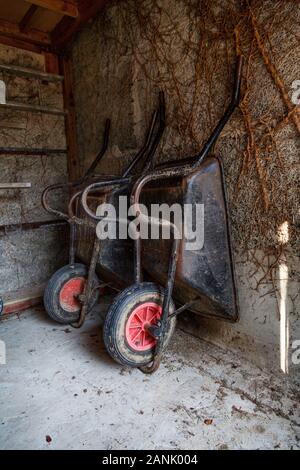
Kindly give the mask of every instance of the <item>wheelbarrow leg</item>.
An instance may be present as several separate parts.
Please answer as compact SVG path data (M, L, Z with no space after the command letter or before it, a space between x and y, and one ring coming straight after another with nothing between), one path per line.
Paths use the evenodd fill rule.
M88 311L90 297L93 293L93 282L95 274L97 261L98 259L100 248L100 241L96 235L93 249L88 275L87 281L85 287L84 293L79 297L82 302L82 306L79 319L76 323L71 323L70 325L75 328L80 328L83 324L85 320L86 315Z
M69 264L71 267L74 266L75 260L75 248L77 231L76 228L76 223L72 221L70 221L70 236L69 255Z
M157 354L156 351L155 351L153 360L151 364L152 365L148 365L139 367L140 370L145 374L151 374L157 371L160 365L161 361L161 354Z
M175 278L177 263L178 259L179 239L174 239L172 246L172 251L169 264L168 273L168 278L164 296L163 303L162 315L160 319L155 326L150 326L147 331L156 339L156 345L154 353L152 364L140 367L141 371L146 374L150 374L154 372L159 368L161 360L163 350L164 338L166 332L168 320L170 304L173 289Z

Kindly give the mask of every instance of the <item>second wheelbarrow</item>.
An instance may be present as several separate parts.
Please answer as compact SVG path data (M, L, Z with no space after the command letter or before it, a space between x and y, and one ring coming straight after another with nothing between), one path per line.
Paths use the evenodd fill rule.
M95 223L86 212L82 210L79 199L80 196L97 165L104 154L107 147L108 133L108 124L107 122L103 148L84 177L77 182L64 185L53 185L45 189L42 198L43 207L49 212L65 219L70 224L70 240L69 263L55 272L48 282L44 294L44 305L49 316L57 322L79 327L83 324L86 314L90 311L97 301L99 289L103 284L98 278L96 272L101 264L99 260L100 243L96 236ZM137 178L133 173L138 167L139 163L143 161L142 168L139 174L144 174L149 168L165 127L165 108L163 92L159 96L159 105L153 116L144 145L123 172L121 177L103 175L94 177L93 193L90 197L90 202L97 205L106 200L120 187L125 188ZM51 191L55 191L64 187L66 189L70 188L76 191L71 198L68 207L68 213L66 214L52 207L48 201L48 196ZM101 191L97 191L97 186L101 186Z

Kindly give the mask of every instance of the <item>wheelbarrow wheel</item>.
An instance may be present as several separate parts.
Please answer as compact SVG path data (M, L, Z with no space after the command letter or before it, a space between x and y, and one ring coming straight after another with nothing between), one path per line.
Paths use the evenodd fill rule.
M87 280L88 270L86 266L76 262L74 265L66 265L55 272L48 282L44 294L44 307L50 317L57 322L64 324L69 324L78 321L80 315L81 305L78 296L84 292L85 285ZM94 306L98 299L99 292L98 289L93 289L88 309L91 310ZM99 283L96 274L93 283L93 287L96 287Z
M159 286L153 283L145 282L127 288L116 297L109 310L105 319L103 333L104 341L107 351L113 359L122 364L133 367L140 367L149 364L153 359L153 354L156 342L156 340L147 332L146 325L155 325L162 313L162 309L164 290ZM163 342L163 348L166 347L174 331L176 320L176 316L169 320ZM170 314L176 309L172 300L170 306Z

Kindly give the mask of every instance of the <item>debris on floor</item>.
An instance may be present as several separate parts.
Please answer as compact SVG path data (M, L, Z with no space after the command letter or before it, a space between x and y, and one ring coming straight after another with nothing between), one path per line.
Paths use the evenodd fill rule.
M64 326L55 325L41 309L36 308L23 313L19 318L13 317L1 323L1 340L5 341L7 352L7 364L0 366L1 387L0 408L0 449L11 449L155 449L300 449L300 392L295 386L282 378L271 375L229 352L177 330L165 356L161 368L153 375L143 375L139 370L122 367L111 360L106 352L102 341L101 316L98 312L91 313L82 330L70 329L70 333L66 336Z

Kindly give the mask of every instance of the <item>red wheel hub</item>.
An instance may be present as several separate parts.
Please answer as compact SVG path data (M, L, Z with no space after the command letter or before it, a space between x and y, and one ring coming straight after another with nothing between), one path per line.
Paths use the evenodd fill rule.
M86 279L82 277L77 277L71 279L64 284L60 292L59 297L60 306L66 311L72 313L79 312L81 305L77 297L84 292L85 285Z
M147 332L147 327L151 325L155 325L157 321L160 317L162 313L162 307L153 302L147 302L138 306L130 315L127 321L125 333L126 339L129 345L133 350L140 351L145 351L150 349L154 347L156 340Z

